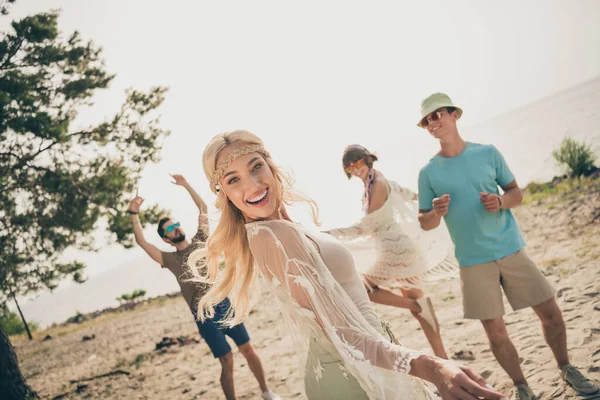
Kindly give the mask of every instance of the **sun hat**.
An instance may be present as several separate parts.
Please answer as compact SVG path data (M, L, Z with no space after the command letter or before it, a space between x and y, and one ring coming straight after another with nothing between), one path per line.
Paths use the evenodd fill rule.
M461 108L454 105L452 101L448 95L444 93L435 93L424 99L421 103L421 116L416 126L421 126L421 122L423 118L436 110L440 108L447 107L455 107L458 113L458 118L461 117L463 112Z

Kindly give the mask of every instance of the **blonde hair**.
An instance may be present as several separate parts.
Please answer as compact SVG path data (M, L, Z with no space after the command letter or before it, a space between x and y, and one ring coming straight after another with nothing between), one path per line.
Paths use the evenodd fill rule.
M231 305L222 323L228 326L237 325L246 318L258 293L253 257L250 250L245 226L246 222L243 215L224 194L223 190L218 190L216 206L221 212L221 217L216 228L207 240L205 248L194 251L190 255L188 261L193 276L192 281L206 282L212 285L210 289L198 302L198 317L202 320L214 317L214 307L226 298L230 298ZM215 136L205 148L202 159L204 172L209 181L213 182L217 169L216 162L221 151L230 145L259 145L264 149L262 140L248 131L239 130ZM309 204L314 222L318 225L318 207L315 202L292 188L293 181L290 176L275 164L267 151L259 151L274 175L278 190L277 204L284 217L288 217L283 207L302 201ZM200 274L199 270L206 268L205 275Z

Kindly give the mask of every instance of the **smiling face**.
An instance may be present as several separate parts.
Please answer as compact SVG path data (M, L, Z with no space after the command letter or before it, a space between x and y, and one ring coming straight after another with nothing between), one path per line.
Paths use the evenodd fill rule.
M425 128L430 134L437 139L442 139L448 135L457 132L456 122L459 117L457 111L448 112L447 108L443 107L426 116L423 120L428 122Z
M362 146L354 144L346 147L342 159L343 168L346 175L349 179L352 177L357 177L364 181L366 180L370 171L373 167L374 162L377 161L377 157Z
M370 168L366 163L364 157L354 162L350 163L348 167L344 171L352 176L357 177L362 180L365 180L369 172Z
M254 152L237 158L228 165L219 182L220 188L229 200L244 216L247 221L275 219L279 218L278 207L279 187L271 169L261 153ZM217 165L240 146L231 145L221 151L217 158Z

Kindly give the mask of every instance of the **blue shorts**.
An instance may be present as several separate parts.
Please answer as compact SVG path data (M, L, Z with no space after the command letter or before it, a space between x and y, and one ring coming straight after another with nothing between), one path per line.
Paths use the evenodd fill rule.
M222 320L230 307L230 303L228 297L223 301L215 306L215 315L212 319L208 319L203 322L197 321L197 311L192 311L200 334L207 344L212 352L215 358L219 358L229 353L231 348L226 339L225 335L229 336L235 342L238 347L249 342L250 339L244 324L242 323L230 328L217 323Z

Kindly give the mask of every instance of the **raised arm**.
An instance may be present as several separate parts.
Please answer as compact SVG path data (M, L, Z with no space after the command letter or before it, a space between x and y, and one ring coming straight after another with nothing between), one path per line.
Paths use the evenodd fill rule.
M136 197L131 200L129 208L130 217L132 223L134 236L137 244L156 262L162 265L163 263L162 254L160 250L155 246L151 244L146 241L143 233L143 229L139 219L137 215L144 200L143 198L139 196L136 191Z
M344 359L344 365L360 380L365 380L365 385L370 386L368 369L374 366L398 372L398 379L404 379L401 374L410 374L432 382L440 389L441 393L448 393L451 388L458 385L468 392L492 399L500 399L501 395L483 388L484 380L467 369L463 369L453 362L446 362L391 343L383 337L370 325L344 290L335 280L323 262L313 242L289 224L278 220L267 224L255 224L249 228L249 242L256 265L267 279L278 282L300 308L307 310L296 315L297 323L303 323L301 319L310 314ZM448 399L459 398L459 395L444 397Z
M191 185L189 184L184 176L179 174L170 174L173 179L172 183L184 187L188 191L194 202L198 208L200 213L206 215L207 213L207 207L204 201Z
M199 210L198 230L195 236L193 237L192 242L198 241L205 242L208 236L208 212L206 204L200 196L190 184L189 184L184 176L179 174L170 174L173 179L172 183L176 185L184 187L188 192Z

